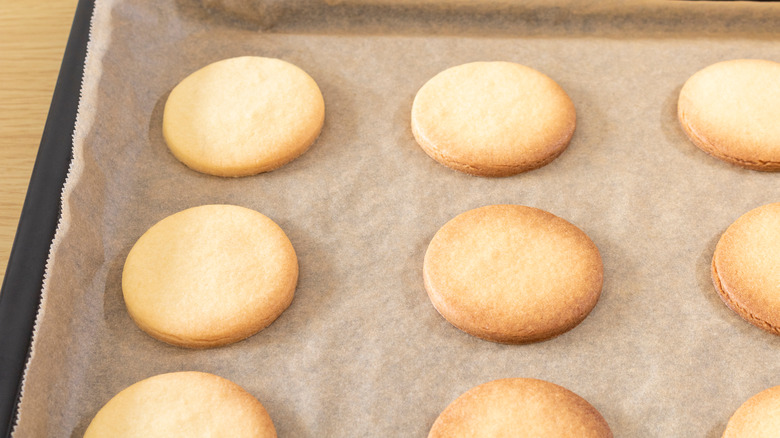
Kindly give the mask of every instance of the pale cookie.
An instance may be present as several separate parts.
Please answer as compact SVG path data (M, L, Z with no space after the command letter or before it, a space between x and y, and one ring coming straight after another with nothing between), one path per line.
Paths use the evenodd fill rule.
M690 77L681 90L678 103L678 118L683 129L694 144L716 158L750 169L765 171L780 171L780 63L764 60L751 60L741 59L716 63L701 70Z
M136 383L121 391L99 410L85 432L84 438L169 438L174 437L201 438L273 438L277 436L272 421L264 407L258 400L235 383L212 374L197 372L176 372L154 376Z
M141 329L159 340L182 347L203 348L224 345L244 339L271 324L291 304L298 277L298 266L296 254L284 231L269 218L253 210L231 205L205 205L184 210L160 221L143 234L130 251L125 263L122 280L124 298L129 314Z
M506 62L475 62L450 68L434 76L418 91L413 104L411 122L413 135L426 153L441 164L469 174L484 176L509 176L546 165L563 152L572 137L576 123L575 108L570 98L557 83L542 73L522 65Z
M428 436L430 438L472 438L495 437L539 438L609 438L613 436L608 424L597 410L585 400L576 394L560 386L541 380L522 378L508 378L489 382L471 389L459 397L446 408L435 421Z
M735 221L722 235L716 247L712 262L712 276L715 287L724 302L739 315L752 324L774 334L780 334L780 202L762 206L747 212Z
M163 118L163 136L173 155L190 168L208 174L231 177L246 176L276 169L304 153L319 135L324 121L324 102L320 91L314 80L300 68L279 59L246 56L222 60L204 67L188 76L171 91L165 106Z
M550 213L534 208L516 205L492 205L464 212L447 223L434 235L425 255L423 271L425 287L434 306L447 321L465 332L491 341L507 343L527 343L554 337L574 327L584 319L596 304L602 290L603 268L598 249L585 233L570 223Z
M780 431L780 386L775 386L753 396L737 409L730 419L722 438L777 438Z

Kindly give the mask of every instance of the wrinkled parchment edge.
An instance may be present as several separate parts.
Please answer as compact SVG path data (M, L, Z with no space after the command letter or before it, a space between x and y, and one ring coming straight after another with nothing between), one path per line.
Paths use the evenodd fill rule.
M71 220L70 204L67 202L80 179L84 168L83 153L85 140L94 122L97 90L102 74L102 60L106 52L111 35L110 26L102 26L109 31L98 33L93 32L100 24L110 19L110 5L104 5L105 0L95 0L90 21L85 60L72 139L71 159L60 197L60 215L46 261L39 304L31 338L31 345L21 381L17 408L20 404L25 392L29 367L35 356L40 324L44 318L48 294L50 293L49 281L52 271L57 262L56 257L60 244L70 228ZM12 428L11 436L15 435L23 414L23 410L18 410Z

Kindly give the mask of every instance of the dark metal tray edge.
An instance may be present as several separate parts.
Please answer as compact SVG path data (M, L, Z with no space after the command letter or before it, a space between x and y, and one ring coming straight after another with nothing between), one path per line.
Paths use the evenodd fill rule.
M45 270L51 244L59 223L61 212L61 195L72 157L73 134L78 108L94 0L79 0L61 66L21 214L0 294L0 375L0 430L5 438L10 436L13 430L24 372L29 355L35 321L38 313Z

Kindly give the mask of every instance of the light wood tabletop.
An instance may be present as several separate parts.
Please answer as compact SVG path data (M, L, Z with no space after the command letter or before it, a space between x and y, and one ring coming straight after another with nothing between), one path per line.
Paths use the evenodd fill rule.
M5 270L37 151L78 0L1 0L0 5L0 269L0 282L4 278Z

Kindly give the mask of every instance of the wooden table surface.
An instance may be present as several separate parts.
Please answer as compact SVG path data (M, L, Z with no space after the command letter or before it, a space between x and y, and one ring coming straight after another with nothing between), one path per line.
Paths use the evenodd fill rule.
M37 151L76 7L77 0L0 0L0 262L2 281Z

